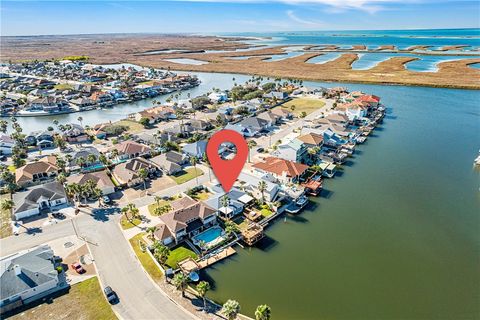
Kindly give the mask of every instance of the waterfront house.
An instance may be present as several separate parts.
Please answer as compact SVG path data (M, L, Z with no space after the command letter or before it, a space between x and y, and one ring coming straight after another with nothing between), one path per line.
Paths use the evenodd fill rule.
M119 184L123 186L132 187L143 183L142 179L137 172L141 169L146 169L150 174L158 170L157 166L149 161L142 158L135 158L125 162L121 163L115 166L112 172L112 174Z
M12 199L15 205L13 212L15 219L18 220L26 218L41 213L42 210L58 207L67 203L67 197L63 185L55 181L35 186L25 191L14 193Z
M13 148L15 144L15 140L6 135L2 135L1 137L0 135L0 155L8 155L12 154L12 148Z
M271 153L276 157L287 160L296 162L303 163L307 160L308 156L308 149L306 145L301 140L297 139L293 139L287 143L278 145L276 150Z
M85 130L81 125L73 123L71 123L70 125L69 123L69 127L64 133L64 135L66 139L69 143L79 143L86 142L90 140L89 136L86 134Z
M226 219L230 219L240 214L244 211L245 206L253 200L253 198L243 191L236 187L234 187L227 193L225 193L220 185L218 185L211 187L214 194L204 201L206 204L217 211L217 215L222 217ZM222 198L226 196L228 200L228 205L225 207L222 203Z
M276 179L281 182L286 183L294 183L298 182L300 178L306 171L309 167L306 165L292 161L278 158L274 157L266 157L263 162L259 162L252 165L253 169L261 173L267 173L272 175Z
M269 202L273 202L281 199L282 196L281 193L280 185L276 183L271 182L262 178L261 174L255 175L242 170L237 180L238 181L236 185L239 189L249 193L256 199L261 199L263 195L265 200ZM265 189L262 193L259 189L259 185L262 180L265 184Z
M344 112L350 121L353 121L367 116L368 110L368 104L359 101L356 101L349 103L338 106L335 110L339 112Z
M56 268L61 264L56 263L54 253L49 245L42 245L37 247L6 256L0 259L0 285L2 289L0 299L0 314L7 312L39 300L57 291L67 288L68 286L63 272L59 273Z
M216 215L216 210L201 202L196 202L187 206L164 214L159 217L160 221L160 224L156 225L156 231L154 234L155 238L160 241L165 245L177 244L187 239L216 224L217 224Z
M78 174L67 177L67 184L75 183L80 185L84 185L88 181L93 181L97 187L101 190L103 195L107 195L115 192L115 186L105 170L100 171L82 174Z
M51 180L57 175L60 170L56 164L56 158L53 156L48 156L43 158L38 161L29 163L15 170L15 181L19 186L24 187L42 181L46 181Z
M298 137L297 138L297 139L303 142L307 147L308 148L317 147L321 147L323 144L323 135L317 133L311 132Z
M205 140L199 140L199 141L192 143L184 145L182 150L185 155L195 157L199 159L203 158L206 152L207 141Z
M272 91L264 95L264 98L278 100L284 100L288 98L288 94L287 92L279 91Z
M55 133L52 131L42 131L44 132L31 133L36 136L35 137L37 147L41 149L53 148L54 146L54 137Z
M380 97L373 95L362 95L355 99L355 101L365 102L374 107L377 107L380 102Z
M72 159L69 164L70 168L74 169L79 166L78 165L78 161L77 160L81 158L81 159L85 161L85 166L92 166L99 165L100 163L99 158L101 154L95 147L89 146L87 147L83 147L82 149L78 151L73 154ZM95 156L96 161L90 163L88 159L90 155L91 155Z
M126 159L130 159L138 157L143 157L149 155L150 155L151 149L151 148L145 145L132 141L124 141L111 148L110 151L117 148L118 152L118 158L121 160Z
M185 156L178 152L174 151L168 151L168 152L161 154L150 159L150 161L162 170L165 174L170 175L178 173L182 170L182 166L189 160Z
M228 100L228 96L227 93L223 92L213 92L207 97L214 103L222 103L227 101Z

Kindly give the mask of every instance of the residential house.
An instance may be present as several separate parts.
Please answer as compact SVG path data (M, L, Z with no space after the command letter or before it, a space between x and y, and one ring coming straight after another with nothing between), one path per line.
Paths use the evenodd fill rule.
M200 140L198 141L193 143L187 144L183 146L183 153L187 155L187 156L191 156L195 157L199 159L203 158L206 152L207 141L205 140Z
M377 107L380 102L380 97L373 95L363 95L356 98L355 102L356 101L365 102L374 107Z
M298 182L300 178L306 171L309 167L306 165L292 161L278 158L274 157L266 157L263 162L256 163L252 165L253 169L261 173L265 173L269 174L279 181L283 183L294 183Z
M272 113L277 116L280 117L280 120L285 120L294 118L293 117L293 113L287 109L285 108L280 107L276 107L272 109L271 112Z
M103 195L107 195L115 192L115 186L105 170L101 171L88 173L72 175L67 178L67 184L75 183L80 185L84 185L88 181L90 180L94 182L98 188L102 191Z
M207 131L212 129L213 127L213 125L209 122L208 122L204 120L194 119L189 121L190 126L196 131Z
M146 156L150 154L151 150L151 148L145 145L132 141L123 141L112 148L110 151L114 149L118 150L118 158L121 159L131 159L133 158Z
M15 181L19 186L24 187L33 184L37 182L51 180L57 175L60 169L56 164L56 158L53 156L47 156L35 162L28 163L22 167L16 169L15 174L16 178Z
M279 158L287 160L296 162L303 163L307 160L308 156L308 149L306 145L301 140L297 139L293 139L287 143L278 145L277 149L272 152L272 155Z
M156 230L154 234L155 238L160 241L165 245L177 244L185 240L216 224L216 210L201 202L196 202L187 206L164 214L159 217L160 221L160 224L156 225Z
M273 202L281 199L282 197L281 190L279 184L271 182L265 179L262 179L261 175L255 175L246 171L242 171L238 177L236 186L240 189L252 194L253 198L260 199L263 197L267 202ZM262 180L265 184L265 189L263 192L259 190L259 185Z
M296 138L299 140L303 142L307 147L308 148L317 147L321 147L323 144L323 135L314 132L310 132Z
M37 146L41 149L52 148L55 146L54 141L54 135L55 135L53 131L42 131L44 132L37 133L36 136Z
M63 185L55 181L32 187L25 191L14 193L12 198L15 205L13 213L16 220L23 219L41 213L42 210L53 208L67 203L67 197Z
M207 97L214 103L222 103L227 101L228 100L228 96L227 93L223 92L213 92Z
M70 124L68 129L64 132L64 135L69 143L81 143L86 142L90 140L89 136L86 134L85 130L82 126L78 124L74 123Z
M272 91L264 95L264 98L280 100L284 100L288 98L288 94L287 92L279 91Z
M269 121L255 117L249 117L236 124L230 124L230 123L225 126L225 129L237 131L241 134L246 137L253 137L260 134L263 131L269 128L272 125Z
M234 187L226 194L221 186L217 185L212 187L214 194L208 199L204 202L209 206L217 211L217 215L227 219L233 218L235 216L242 213L246 205L252 201L253 201L253 198L243 191L235 187ZM227 196L228 201L228 205L225 207L222 203L222 198Z
M113 175L120 185L130 187L135 186L143 182L142 178L139 176L138 171L141 169L146 169L150 174L158 170L158 169L154 164L149 161L142 158L134 158L127 162L119 163L121 164L116 165L112 172Z
M267 126L270 127L271 127L278 124L280 122L281 118L280 116L270 111L266 111L257 115L257 118L267 121Z
M174 151L168 151L168 152L161 154L150 159L151 162L161 169L164 173L168 175L172 175L178 173L182 170L182 166L189 160L185 156L178 152Z
M74 168L78 166L78 159L80 158L84 160L86 165L88 163L89 166L96 165L100 164L99 158L101 154L95 147L90 146L86 147L85 147L78 151L73 154L72 159L69 164L70 168ZM89 155L94 155L96 160L93 162L88 162Z
M56 268L61 265L56 262L53 250L47 245L42 245L37 247L6 256L0 259L0 285L2 289L0 292L0 313L2 314L19 307L41 299L57 291L64 289L68 287L63 273L59 273Z
M12 148L13 148L15 144L15 140L6 135L2 135L1 137L0 135L0 154L3 155L8 155L12 154Z

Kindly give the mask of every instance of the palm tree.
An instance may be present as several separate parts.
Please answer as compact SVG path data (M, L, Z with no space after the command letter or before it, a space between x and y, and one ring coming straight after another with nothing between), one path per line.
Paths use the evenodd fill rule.
M198 181L198 176L196 166L197 162L197 158L193 156L190 157L190 162L194 168L196 181L198 187L199 184Z
M176 274L173 279L173 283L177 290L181 290L182 294L182 297L186 297L184 293L186 289L188 282L188 277L181 272L180 272Z
M99 205L100 207L101 203L103 194L103 192L100 188L96 187L92 190L92 195L96 198L98 199Z
M251 148L257 145L257 143L253 140L249 140L247 144L248 148L248 162L250 163L251 161L250 156L250 152Z
M83 128L83 117L79 116L77 119L80 123L80 124Z
M234 222L230 221L226 221L225 224L225 232L228 237L233 234L239 232L239 228L238 227Z
M209 170L208 172L209 174L209 179L210 183L212 179L211 178L211 166L208 158L206 154L206 152L203 156L203 160L202 158L203 162L205 162L206 163Z
M80 157L76 159L76 164L81 167L83 167L86 163L86 161L84 157Z
M130 203L121 209L121 211L125 216L128 221L132 222L132 219L136 217L138 215L139 211L135 204Z
M240 305L237 301L228 299L223 305L221 311L221 313L225 315L228 319L229 320L234 320L237 316L240 310Z
M210 284L206 281L200 281L196 287L196 289L199 295L203 300L204 308L204 312L207 312L206 301L206 294L210 289Z
M156 203L157 207L161 206L160 205L160 201L161 203L162 199L160 196L154 196L154 200Z
M61 173L56 177L56 181L63 185L67 180L67 179L64 173Z
M154 234L157 230L157 227L155 226L151 227L148 227L146 230L148 234L148 236L152 241L154 238Z
M138 173L138 176L142 179L144 187L144 191L146 188L146 181L148 177L148 170L146 168L142 168L140 169L139 169L137 173Z
M266 183L266 182L262 180L260 181L259 181L258 185L258 189L261 193L262 201L262 205L265 199L264 194L264 192L266 189L267 188Z
M271 308L267 305L260 305L256 308L255 315L256 320L269 320L271 317Z
M155 257L158 262L162 265L164 265L168 259L168 258L170 254L170 249L157 240L152 246L153 246L154 257Z
M14 200L9 199L5 199L0 202L0 208L3 210L8 211L6 210L11 210L15 205L13 201Z
M97 160L97 156L94 154L88 154L87 159L87 161L90 165L96 162Z
M223 209L224 207L225 209L225 215L227 215L227 209L230 203L230 198L229 200L228 194L226 194L220 198L220 203ZM226 217L229 218L229 216Z
M108 166L109 162L108 158L103 154L100 154L98 158L98 159L100 162L101 163L106 167Z

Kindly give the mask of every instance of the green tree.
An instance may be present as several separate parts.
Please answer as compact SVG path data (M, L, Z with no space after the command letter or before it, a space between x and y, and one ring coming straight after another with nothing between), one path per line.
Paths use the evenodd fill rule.
M271 308L267 305L260 305L256 308L255 313L255 319L258 320L269 320L271 317Z
M266 182L262 180L260 181L259 181L258 185L258 189L261 193L261 196L262 204L264 203L265 199L264 193L267 187Z
M149 172L148 171L146 168L142 168L137 171L138 175L142 181L143 182L144 190L146 189L146 181L148 177Z
M149 119L145 117L142 117L138 122L145 128L149 127L150 123Z
M196 183L197 187L199 185L198 180L197 168L196 167L197 162L197 158L193 156L190 157L190 162L194 168L195 172Z
M148 227L146 230L147 234L148 232L148 237L152 240L154 240L154 234L157 230L157 227L155 226L151 227Z
M183 297L185 297L185 292L188 282L188 277L181 272L179 272L174 276L173 281L174 286L178 289L176 290L181 290L182 296Z
M237 316L240 311L240 305L237 301L233 300L227 300L223 305L221 311L221 313L225 315L228 319L229 320L234 320Z
M89 154L88 153L87 158L86 160L89 165L90 165L94 164L97 160L97 156L94 154Z
M64 184L67 180L67 179L64 173L61 173L57 175L56 180L58 182L61 184Z
M167 261L170 254L170 250L167 246L163 245L160 241L156 241L153 245L153 250L155 259L162 265L165 265L166 261Z
M253 140L249 140L247 144L248 148L248 162L250 163L251 161L250 156L250 152L251 148L252 148L258 144Z
M11 210L15 205L13 201L14 200L9 199L5 199L0 202L0 208L3 210Z
M196 289L199 295L203 300L204 307L203 308L205 313L207 311L206 302L206 294L210 289L210 284L206 281L201 281L197 284Z
M83 128L83 117L79 116L77 119L80 123L80 124Z

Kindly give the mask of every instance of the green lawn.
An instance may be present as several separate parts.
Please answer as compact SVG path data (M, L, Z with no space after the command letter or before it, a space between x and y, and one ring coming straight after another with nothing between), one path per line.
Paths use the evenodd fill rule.
M169 202L165 200L161 200L158 204L158 206L156 202L155 202L149 205L148 204L148 209L151 215L157 216L156 215L155 210L157 207L161 207L166 205L170 203Z
M273 212L271 210L267 209L261 209L260 211L261 215L265 217L265 218L273 214Z
M0 208L0 238L4 238L9 236L12 235L11 220L11 210L1 210ZM9 194L2 194L4 195L0 195L0 201L4 200L5 199L11 199L11 195Z
M291 106L294 104L295 108L293 112L296 116L299 116L304 111L307 115L320 108L324 106L325 104L324 102L318 99L314 98L293 98L293 99L283 104L281 107L286 109L291 110Z
M211 193L207 192L209 191L202 190L199 192L195 193L192 197L193 199L201 201L206 200L211 196Z
M120 125L125 126L129 128L128 131L130 133L137 133L143 131L144 129L143 125L135 121L127 120L122 120L112 123L115 125Z
M64 83L62 84L58 84L54 86L54 89L60 90L64 91L62 90L69 90L73 89L73 86L69 84Z
M143 267L152 278L154 281L158 282L162 279L163 275L161 271L147 252L142 252L139 241L143 241L142 239L145 233L140 233L129 240L131 245Z
M192 257L193 259L197 259L197 255L190 249L184 246L180 246L172 250L166 263L166 264L172 268L176 269L178 263L188 257Z
M170 176L177 184L182 184L204 174L202 170L198 168L196 168L196 169L192 167L182 171L179 174Z
M130 221L123 216L121 219L121 226L124 230L132 228L141 224L141 220L137 218L136 218L131 221Z
M19 319L38 320L58 318L65 319L80 319L91 320L98 319L109 320L118 319L107 301L98 282L97 277L93 277L72 286L68 293L53 298L52 303L48 302L37 305L13 316L11 319Z

